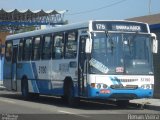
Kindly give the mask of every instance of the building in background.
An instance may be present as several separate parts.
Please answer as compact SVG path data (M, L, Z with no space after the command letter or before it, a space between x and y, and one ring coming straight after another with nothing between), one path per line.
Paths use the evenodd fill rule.
M158 14L156 14L144 16L138 17L127 19L128 20L143 22L145 22L149 24L150 26L151 32L155 33L157 35L158 43L158 54L154 54L154 62L153 60L154 64L155 80L154 93L154 97L156 98L160 98L160 13Z
M6 36L10 34L18 33L22 32L31 31L37 29L43 29L47 27L45 26L50 26L52 27L56 25L61 25L66 24L66 21L64 19L64 12L65 14L66 10L59 11L53 10L46 11L42 10L38 10L34 11L28 9L26 10L18 10L16 9L12 10L8 10L0 9L0 87L2 87L3 83L3 63L4 59L3 57L5 50L4 48Z

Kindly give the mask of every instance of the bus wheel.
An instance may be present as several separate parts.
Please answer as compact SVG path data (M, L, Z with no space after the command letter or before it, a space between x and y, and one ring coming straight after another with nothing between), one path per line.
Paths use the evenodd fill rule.
M22 79L21 89L21 93L24 99L29 99L30 97L30 95L28 89L28 81L25 77L24 79Z
M116 102L117 106L121 108L126 108L129 104L129 100L119 100L117 101Z
M70 107L77 107L79 103L79 99L75 97L74 96L74 92L73 83L70 83L68 86L67 99L68 103Z

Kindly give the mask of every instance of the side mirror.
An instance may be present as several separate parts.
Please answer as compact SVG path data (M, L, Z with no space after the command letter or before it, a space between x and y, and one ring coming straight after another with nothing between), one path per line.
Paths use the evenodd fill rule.
M158 53L158 40L154 39L153 38L153 42L152 49L153 53Z
M153 33L151 33L152 41L152 52L154 53L158 53L158 40L156 39L156 35Z
M87 53L91 53L92 45L92 40L88 38L86 39L85 52Z

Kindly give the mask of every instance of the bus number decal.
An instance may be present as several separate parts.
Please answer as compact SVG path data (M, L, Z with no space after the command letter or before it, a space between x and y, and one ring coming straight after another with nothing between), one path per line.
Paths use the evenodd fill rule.
M105 30L106 28L104 24L96 24L97 31L98 30Z
M45 66L39 66L39 74L46 74L47 72L47 67Z

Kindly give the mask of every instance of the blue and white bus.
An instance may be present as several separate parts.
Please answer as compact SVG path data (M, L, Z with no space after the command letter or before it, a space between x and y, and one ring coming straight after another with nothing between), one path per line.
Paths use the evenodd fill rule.
M57 27L48 29L40 30L12 35L10 35L6 38L4 68L4 84L7 89L21 92L24 98L28 98L42 94L47 95L61 96L68 101L71 106L77 105L79 98L94 99L116 100L119 104L127 103L132 99L152 97L153 93L154 77L153 61L152 54L157 52L157 43L156 36L150 33L148 24L138 22L126 21L101 21L95 20L82 23L72 24Z

